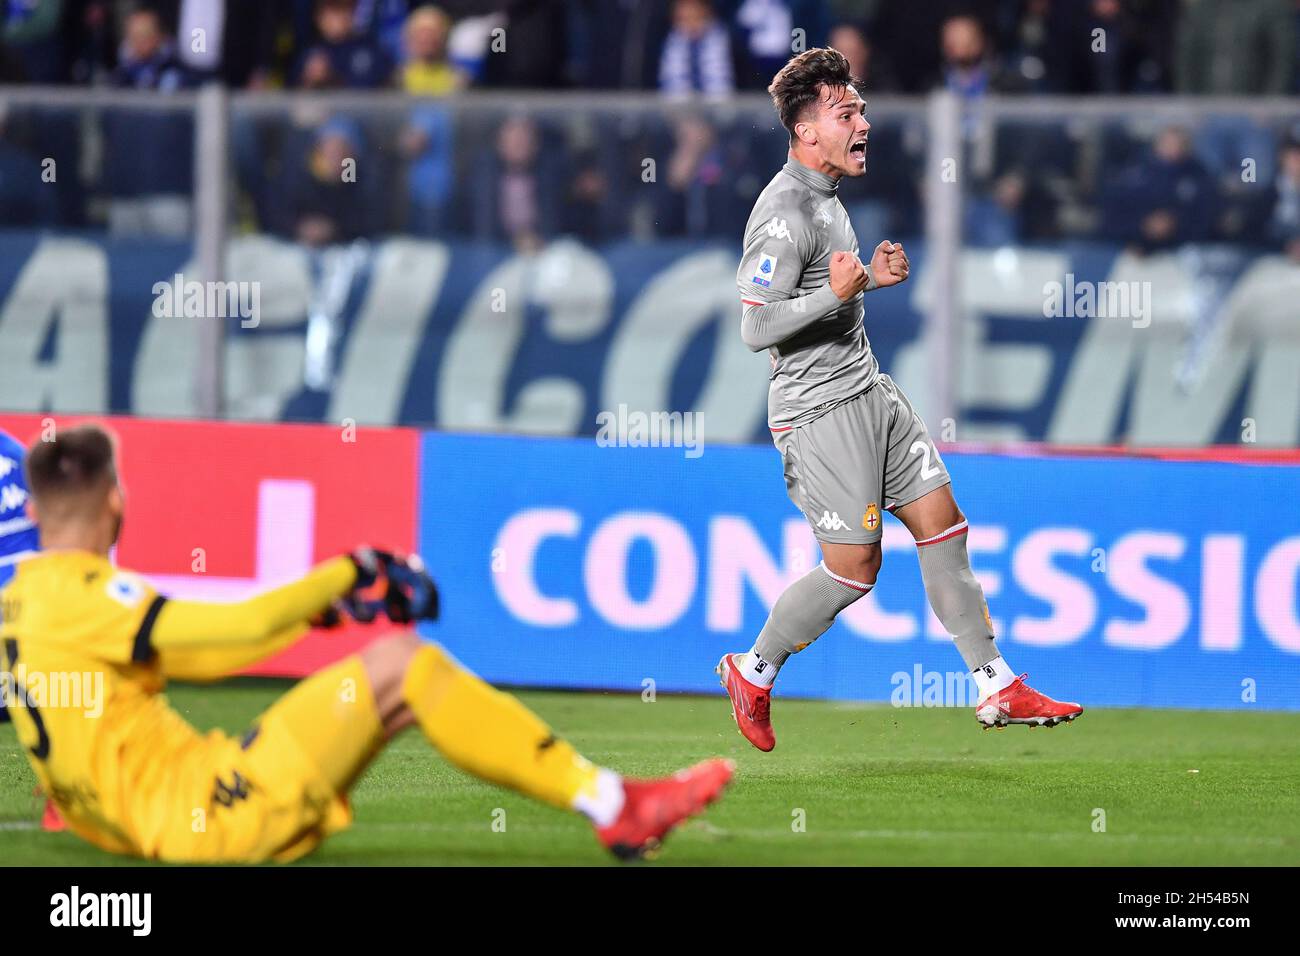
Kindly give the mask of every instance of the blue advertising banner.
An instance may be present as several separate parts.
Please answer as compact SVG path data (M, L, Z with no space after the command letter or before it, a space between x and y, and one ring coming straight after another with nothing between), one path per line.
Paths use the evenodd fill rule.
M487 679L502 684L666 692L716 691L713 667L724 652L747 650L782 588L821 560L809 528L785 496L779 456L770 446L618 447L594 440L468 436L428 433L422 439L418 543L445 592L444 620L427 631ZM1223 708L1300 709L1300 512L1278 506L1294 499L1300 467L1106 458L1004 456L945 454L958 500L971 522L971 563L983 584L1004 657L1048 694L1088 705ZM817 643L790 661L777 684L781 695L918 704L975 704L959 655L928 610L911 537L894 518L886 518L883 567L875 591L849 609Z

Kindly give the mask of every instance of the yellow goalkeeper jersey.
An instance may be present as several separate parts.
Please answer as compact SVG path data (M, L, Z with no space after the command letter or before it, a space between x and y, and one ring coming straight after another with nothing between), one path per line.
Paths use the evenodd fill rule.
M161 693L169 677L209 681L234 672L292 643L309 630L306 622L354 585L356 568L347 557L326 561L301 580L236 605L167 600L138 575L117 568L104 556L81 551L51 551L25 560L0 596L0 639L3 649L3 693L19 739L42 786L76 833L108 850L148 854L163 832L189 823L175 818L195 804L194 788L211 788L214 755L231 747L231 739L218 731L201 734L172 709Z

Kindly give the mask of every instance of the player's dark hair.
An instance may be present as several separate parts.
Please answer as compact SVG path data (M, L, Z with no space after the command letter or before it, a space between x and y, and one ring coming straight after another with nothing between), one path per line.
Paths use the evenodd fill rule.
M777 73L768 89L782 124L794 138L796 124L803 119L809 107L818 101L824 87L833 90L856 86L847 57L830 47L809 49L795 56Z
M113 485L117 480L114 439L103 427L95 424L85 424L57 430L52 440L37 439L28 451L26 466L29 488L36 499L76 496Z

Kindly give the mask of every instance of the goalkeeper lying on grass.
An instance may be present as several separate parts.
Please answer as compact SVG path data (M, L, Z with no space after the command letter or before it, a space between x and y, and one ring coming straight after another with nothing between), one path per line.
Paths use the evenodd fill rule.
M322 563L298 581L235 605L171 601L107 560L125 510L111 436L98 426L79 426L31 447L27 467L43 552L23 563L0 599L6 690L17 732L41 784L77 835L108 851L173 861L287 861L302 856L349 823L348 789L388 740L413 723L449 761L477 776L589 818L600 841L622 859L642 856L674 826L717 798L733 774L731 763L715 758L662 780L635 781L589 763L513 697L495 690L461 667L444 650L404 629L301 682L264 713L240 739L215 731L202 736L171 708L161 693L167 679L212 680L246 667L300 639L312 623L330 624L345 614L365 623L382 614L397 624L437 617L437 591L419 561L368 549ZM47 692L79 680L103 687L94 709Z

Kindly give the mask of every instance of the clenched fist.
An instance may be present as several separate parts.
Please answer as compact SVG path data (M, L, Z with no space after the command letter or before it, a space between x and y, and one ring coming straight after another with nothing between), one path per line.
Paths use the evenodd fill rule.
M829 271L830 286L840 300L846 302L854 297L865 289L869 281L867 270L855 254L845 251L837 251L832 254Z
M878 287L887 287L901 282L907 279L910 268L910 263L901 244L885 240L875 248L870 264L872 274Z

